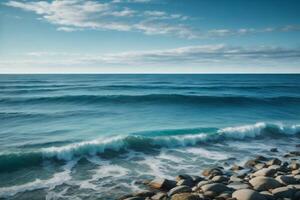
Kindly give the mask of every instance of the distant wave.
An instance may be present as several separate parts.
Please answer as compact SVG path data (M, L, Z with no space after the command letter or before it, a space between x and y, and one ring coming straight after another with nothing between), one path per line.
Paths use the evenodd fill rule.
M161 104L165 103L174 104L184 103L193 104L244 104L277 103L300 103L300 97L283 96L273 97L260 97L238 96L207 96L193 95L171 94L149 94L147 95L77 95L55 96L29 97L15 98L0 98L0 103L14 104L17 103L28 104L59 103L88 104L107 103L111 103L115 104L120 103L157 103Z
M228 127L220 129L209 128L205 129L192 129L166 130L140 133L123 136L115 136L108 139L100 139L89 141L80 142L58 146L54 146L40 149L34 152L4 154L0 155L0 171L6 171L13 170L24 167L41 164L42 160L49 159L67 161L77 157L92 155L103 154L110 152L117 152L121 153L128 150L142 151L144 152L156 150L162 148L171 148L178 147L193 146L201 144L204 145L211 142L216 143L226 140L243 140L268 137L274 137L293 136L300 133L300 125L290 125L270 124L261 122L251 125L232 127Z

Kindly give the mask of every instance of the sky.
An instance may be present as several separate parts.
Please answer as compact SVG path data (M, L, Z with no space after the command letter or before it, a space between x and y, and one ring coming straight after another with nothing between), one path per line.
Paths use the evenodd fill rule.
M30 0L0 0L0 73L168 73L300 73L300 0L295 0L130 0L46 0L42 1Z

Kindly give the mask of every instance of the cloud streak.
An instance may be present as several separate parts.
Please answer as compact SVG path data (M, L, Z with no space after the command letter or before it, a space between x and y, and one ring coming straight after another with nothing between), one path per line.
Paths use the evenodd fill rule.
M222 29L202 30L198 27L191 26L190 21L191 17L176 13L171 13L161 10L135 10L129 7L130 4L139 3L150 3L153 1L147 0L116 0L103 3L92 0L85 1L81 0L63 0L41 1L19 1L11 0L4 3L4 5L24 10L25 11L33 12L38 15L40 19L57 26L57 30L67 32L90 30L104 30L134 32L140 32L147 35L162 35L175 36L180 38L193 39L199 39L247 35L254 34L276 32L283 32L300 31L300 25L287 25L279 27L251 28L229 29Z
M96 67L107 66L169 66L186 66L193 65L200 66L209 64L224 65L232 65L237 64L240 66L252 64L263 65L270 63L286 63L287 61L291 63L299 63L300 59L300 48L265 47L264 46L250 47L229 46L222 44L218 44L214 45L206 45L188 46L170 49L146 51L135 51L107 54L81 54L62 52L31 52L25 55L24 60L12 61L1 60L0 65L31 65L62 66L92 66Z

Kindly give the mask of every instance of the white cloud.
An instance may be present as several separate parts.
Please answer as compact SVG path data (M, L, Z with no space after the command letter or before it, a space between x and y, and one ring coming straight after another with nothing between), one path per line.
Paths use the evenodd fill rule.
M128 31L141 32L149 35L153 35L157 34L161 35L165 34L183 37L184 36L190 37L189 31L190 33L189 27L177 26L176 24L166 21L169 19L184 19L187 17L177 14L168 14L162 11L141 11L133 10L127 7L123 7L117 6L111 2L109 3L101 3L97 1L69 0L54 0L50 1L31 1L27 2L21 1L9 1L4 5L28 11L35 12L41 19L58 26L57 30L62 31L69 32L86 29L103 30ZM150 1L140 0L126 0L131 3L135 2L140 3ZM128 20L127 17L135 17L134 20ZM146 21L148 21L147 27L145 27ZM114 1L114 3L121 2L119 1ZM157 20L154 24L153 20Z
M202 45L181 47L170 49L146 51L134 51L117 53L103 54L82 54L62 52L28 52L23 60L9 61L2 60L0 64L8 63L12 64L12 63L24 65L38 65L63 66L108 66L112 65L125 66L157 66L161 65L168 66L187 66L195 64L200 65L216 63L222 65L238 64L240 67L254 63L259 65L267 63L300 63L300 49L298 48L291 49L279 47L267 47L261 46L251 47L243 47L229 46L222 44L218 44L214 45Z

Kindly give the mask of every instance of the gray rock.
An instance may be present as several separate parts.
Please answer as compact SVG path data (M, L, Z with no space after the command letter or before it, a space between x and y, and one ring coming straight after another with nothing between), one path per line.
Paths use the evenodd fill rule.
M262 169L266 167L266 164L264 163L259 163L254 166L257 170L258 170Z
M177 183L177 186L185 185L186 186L193 187L195 185L193 180L191 179L181 179L183 180L179 180Z
M269 166L274 165L281 165L282 161L277 158L276 158L274 159L273 159L265 163Z
M238 165L235 164L229 169L233 171L238 171L244 169L244 168Z
M167 194L162 192L160 192L156 194L151 197L152 200L163 200L166 196L167 198Z
M282 184L287 185L292 184L296 184L297 182L297 178L296 180L293 176L289 175L280 175L282 176L277 176L275 179Z
M203 170L202 175L205 176L212 176L223 175L223 171L219 168L211 168Z
M181 194L176 194L171 197L171 200L201 200L201 198L197 195L189 193L179 193Z
M252 185L254 189L258 191L262 191L277 188L283 186L278 181L273 178L261 176L259 176L250 180L249 183Z
M274 169L265 168L261 169L257 171L252 175L253 177L262 176L269 176L267 177L273 176L276 172L276 170Z
M263 191L259 193L261 194L268 200L276 200L274 196L268 191Z
M296 193L296 189L285 186L286 187L281 187L274 189L271 191L273 195L277 198L293 198L294 194Z
M230 179L226 176L222 176L218 175L219 176L214 176L211 180L214 182L219 182L217 183L226 182Z
M149 187L153 188L154 189L165 190L169 190L175 187L176 185L176 181L174 181L166 179L157 178L153 180L148 183Z
M232 197L236 198L238 200L267 200L263 195L253 190L249 189L243 189L235 191L232 195Z
M291 170L296 170L300 168L300 164L298 163L291 163L291 165L289 166Z
M168 196L171 196L175 194L182 193L192 192L192 189L190 187L182 185L183 186L178 186L173 188L168 192Z
M138 197L150 197L154 195L156 193L152 191L139 191L141 192L137 192L133 194L133 196Z
M232 190L225 185L221 183L213 183L211 184L203 185L201 188L203 192L207 192L210 191L214 193L216 195L218 195L225 191L229 191Z
M250 189L250 186L248 184L240 182L233 182L229 184L226 186L235 190L246 189Z

